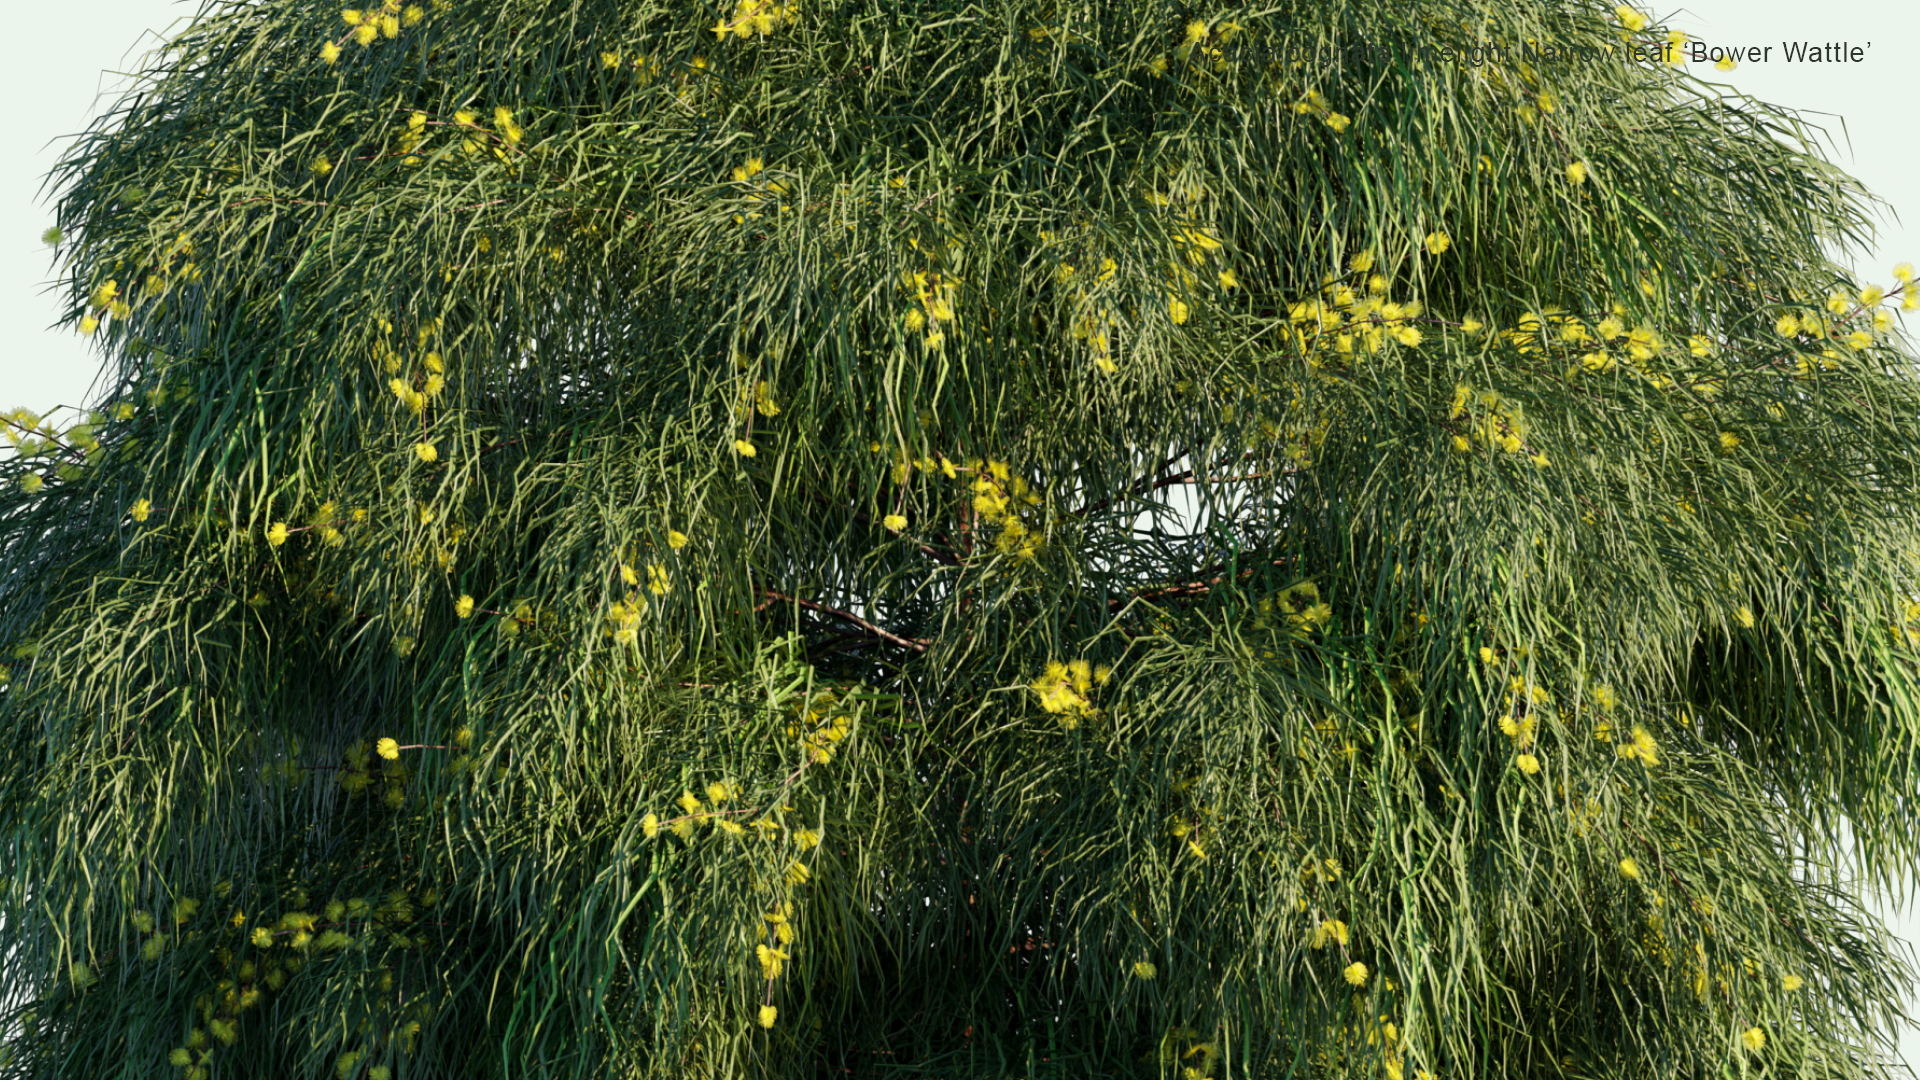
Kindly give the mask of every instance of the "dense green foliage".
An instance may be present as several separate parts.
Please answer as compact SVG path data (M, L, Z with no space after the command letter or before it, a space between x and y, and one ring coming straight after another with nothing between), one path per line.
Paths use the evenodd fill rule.
M706 8L678 0L456 1L342 14L289 0L212 4L62 166L59 215L75 325L101 342L110 378L86 424L11 415L0 553L0 822L10 847L3 982L26 991L8 1075L70 1077L922 1076L1853 1077L1872 1075L1909 975L1842 871L1905 882L1920 851L1914 812L1918 386L1894 324L1907 276L1864 294L1822 252L1864 238L1867 195L1821 159L1796 119L1620 50L1665 31L1590 4L1305 3L1212 12L1141 0L849 0L836 6ZM1580 56L1470 64L1411 49L1297 59L1301 49L1365 42L1461 47L1559 42Z

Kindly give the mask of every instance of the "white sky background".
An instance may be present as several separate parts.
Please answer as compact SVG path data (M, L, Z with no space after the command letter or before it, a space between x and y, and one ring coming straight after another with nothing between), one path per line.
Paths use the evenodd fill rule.
M0 349L0 409L21 405L44 412L56 405L83 406L100 361L72 330L47 330L59 314L54 297L42 291L52 272L50 254L38 237L53 221L51 207L39 201L41 179L96 108L96 97L126 84L117 73L136 69L140 55L198 8L195 0L76 0L63 4L14 5L7 27L17 46L0 69L0 100L7 100L13 150L0 158L0 320L15 329ZM1828 155L1910 220L1885 219L1873 250L1856 257L1855 268L1863 279L1890 284L1893 263L1920 260L1920 141L1905 131L1914 72L1920 68L1920 5L1825 5L1813 18L1804 3L1781 0L1697 0L1684 8L1642 8L1709 44L1775 46L1772 63L1746 63L1727 75L1696 64L1698 72L1768 102L1799 108L1828 129L1834 143ZM1872 44L1860 64L1790 64L1783 61L1780 42L1788 39ZM1920 919L1912 908L1892 915L1898 932L1910 941L1920 936ZM1901 1043L1908 1060L1920 1065L1920 1030L1908 1029ZM1920 338L1920 323L1908 330Z

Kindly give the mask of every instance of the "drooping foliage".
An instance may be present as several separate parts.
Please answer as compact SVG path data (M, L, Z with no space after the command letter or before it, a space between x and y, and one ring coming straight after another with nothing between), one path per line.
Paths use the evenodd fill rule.
M1854 283L1823 253L1862 241L1871 204L1794 117L1643 54L1668 37L1640 13L1579 3L1319 2L1214 11L1146 0L686 4L680 0L450 0L356 11L253 0L209 5L55 176L73 323L100 343L107 375L84 423L14 413L0 505L0 817L9 846L4 983L23 992L7 1069L23 1076L726 1076L1649 1077L1873 1075L1909 975L1849 875L1904 882L1915 859L1916 379L1895 321L1920 303L1909 281Z

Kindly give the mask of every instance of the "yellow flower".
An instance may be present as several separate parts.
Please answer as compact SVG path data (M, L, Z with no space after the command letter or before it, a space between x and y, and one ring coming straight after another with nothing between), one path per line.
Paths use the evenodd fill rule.
M380 738L375 745L376 753L381 757L388 760L397 760L399 756L399 748L396 740L389 738Z
M1368 978L1368 969L1363 963L1355 962L1346 967L1343 971L1343 976L1350 985L1357 987L1363 986Z
M1745 628L1752 628L1755 624L1755 617L1749 606L1741 605L1735 609L1734 615L1737 621Z
M903 515L895 514L888 514L883 519L883 525L888 529L894 532L900 532L907 527L908 521Z
M358 26L353 33L354 40L363 46L370 46L378 39L379 29L374 23L366 22Z
M733 445L735 453L742 457L751 458L757 455L757 451L753 444L745 440L736 440Z
M1349 268L1356 273L1366 273L1374 267L1374 256L1370 248L1353 256L1349 262Z
M1640 880L1640 869L1635 859L1628 857L1622 859L1619 864L1619 868L1622 875L1631 880Z
M1716 69L1723 72L1730 72L1736 68L1737 62L1730 56L1724 56L1714 64Z
M1233 289L1239 287L1236 274L1232 269L1225 269L1218 272L1218 277L1221 287L1228 289Z
M1753 1027L1745 1030L1741 1036L1742 1043L1750 1052L1758 1052L1765 1046L1766 1040L1765 1032L1760 1027Z
M1175 324L1183 324L1188 320L1190 312L1188 305L1176 297L1169 297L1169 316Z
M434 444L430 442L422 442L415 445L414 449L415 455L421 463L431 463L437 460L437 450Z
M1157 978L1157 968L1151 962L1142 960L1135 963L1132 970L1135 977L1149 981Z
M1588 172L1586 165L1580 162L1574 162L1567 166L1565 172L1569 181L1576 185L1583 184L1587 178Z
M676 550L683 549L689 542L688 538L685 534L678 531L669 530L668 535L668 544L671 549Z
M716 782L707 786L705 791L710 801L717 805L727 801L733 796L733 789L725 783Z
M331 65L337 61L341 51L339 45L329 40L321 45L320 56L324 63Z
M1471 335L1478 333L1485 325L1478 320L1470 317L1462 322L1460 326L1461 331L1466 334Z
M1784 977L1782 981L1782 989L1786 992L1793 992L1798 990L1804 985L1804 981L1800 976L1791 974Z
M769 1004L761 1006L758 1011L758 1023L764 1029L770 1029L775 1023L777 1019L777 1008Z
M1826 310L1835 315L1840 315L1845 313L1850 304L1850 299L1846 294L1837 292L1830 295L1825 304Z
M1437 256L1444 253L1450 246L1452 240L1443 232L1436 231L1428 234L1425 239L1425 245L1431 254Z
M657 815L650 813L643 817L641 824L644 837L651 840L657 836L660 826Z
M136 522L143 522L148 519L152 508L149 500L142 498L135 503L129 512Z
M1617 19L1624 28L1630 32L1638 32L1645 29L1649 25L1646 16L1627 5L1620 5L1613 10Z
M1719 443L1724 450L1730 451L1736 448L1740 443L1738 436L1730 432L1722 432L1719 436Z
M267 948L272 946L274 940L272 932L263 926L255 929L251 937L252 945L261 948Z
M270 545L275 547L283 545L286 541L288 534L286 523L273 523L267 531L267 539Z
M1801 324L1795 315L1788 313L1781 316L1775 323L1775 331L1779 336L1791 338L1798 334L1801 329Z
M1523 753L1515 757L1516 764L1522 772L1528 775L1533 775L1539 773L1541 766L1535 755Z
M1636 726L1631 731L1632 744L1638 758L1644 766L1650 767L1658 763L1658 746L1652 736L1644 727Z
M475 605L474 598L469 595L462 594L457 600L455 606L456 618L465 619L472 615Z

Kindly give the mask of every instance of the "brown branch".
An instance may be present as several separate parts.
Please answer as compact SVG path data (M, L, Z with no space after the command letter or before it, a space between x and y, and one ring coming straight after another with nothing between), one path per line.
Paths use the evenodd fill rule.
M773 600L788 602L841 619L860 627L871 634L893 643L922 653L926 652L930 642L924 639L907 639L875 625L848 612L812 601L786 595L770 589L763 589L762 594Z

